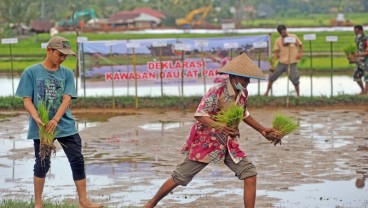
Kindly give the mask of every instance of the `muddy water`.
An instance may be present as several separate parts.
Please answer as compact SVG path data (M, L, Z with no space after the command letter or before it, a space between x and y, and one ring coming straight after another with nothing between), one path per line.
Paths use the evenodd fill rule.
M275 147L259 136L259 134L245 125L241 125L242 145L249 157L256 165L259 171L258 180L257 207L368 207L368 188L366 184L368 176L368 121L367 108L361 109L335 109L331 110L305 109L278 110L297 119L301 128L295 133L285 138L282 146ZM94 200L103 202L110 207L139 206L149 199L170 174L175 167L183 158L177 151L184 142L193 121L192 113L168 112L164 114L152 112L140 112L134 116L128 113L100 114L77 114L79 130L83 140L86 167L90 196ZM1 199L10 198L21 198L25 200L32 198L33 190L32 180L33 158L32 141L26 141L27 115L0 116L0 163ZM159 207L242 207L242 184L224 164L207 166L187 187L179 187L161 202ZM75 199L76 195L69 166L66 157L58 144L58 152L52 158L52 167L48 175L45 190L45 197L56 200L67 199ZM276 109L255 109L250 112L257 120L266 125L270 123Z

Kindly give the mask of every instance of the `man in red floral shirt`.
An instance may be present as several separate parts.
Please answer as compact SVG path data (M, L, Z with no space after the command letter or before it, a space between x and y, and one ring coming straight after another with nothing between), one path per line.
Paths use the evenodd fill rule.
M182 153L189 155L173 172L170 178L163 184L154 197L145 204L145 208L155 207L157 203L178 185L186 186L191 180L198 173L210 163L216 163L223 161L236 175L239 179L244 181L244 203L246 208L252 208L255 206L256 188L256 179L257 171L255 166L247 159L246 155L239 147L239 130L230 128L223 124L216 121L214 116L234 103L244 107L243 121L266 137L267 132L273 131L273 129L264 127L255 120L249 113L247 109L247 101L248 95L247 86L250 82L250 78L263 79L263 73L245 54L241 54L223 67L219 72L230 76L224 81L213 86L202 99L195 114L195 122L190 131L190 135L182 149Z

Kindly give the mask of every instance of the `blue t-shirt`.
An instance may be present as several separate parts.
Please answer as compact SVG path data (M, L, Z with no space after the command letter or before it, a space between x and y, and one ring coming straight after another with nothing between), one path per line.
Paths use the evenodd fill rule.
M49 111L49 120L53 118L62 102L63 95L71 95L72 99L77 99L73 75L73 72L68 68L61 66L55 71L48 70L40 64L36 64L29 67L23 72L16 92L16 96L21 97L31 97L33 102L37 110L38 103L44 101ZM59 131L56 137L58 138L73 135L77 133L75 122L69 107L59 121L57 127ZM34 119L30 116L29 120L28 139L39 139L39 129Z

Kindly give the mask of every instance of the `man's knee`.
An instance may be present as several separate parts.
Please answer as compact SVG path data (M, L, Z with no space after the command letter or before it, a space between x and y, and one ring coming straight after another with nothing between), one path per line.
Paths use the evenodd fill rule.
M35 161L33 172L34 170L34 176L40 178L45 178L48 171L49 171L51 164L50 158L49 157L42 160L36 157L36 163Z
M184 175L176 171L173 171L172 175L171 173L172 178L177 185L185 186L189 184L193 178L189 175Z

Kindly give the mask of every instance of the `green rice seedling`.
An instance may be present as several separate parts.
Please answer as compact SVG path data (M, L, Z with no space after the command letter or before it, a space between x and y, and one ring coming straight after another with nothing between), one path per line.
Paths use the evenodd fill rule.
M275 145L279 142L281 146L281 140L284 136L293 132L299 127L297 123L293 118L285 116L281 114L276 114L272 122L272 127L277 131L268 132L266 136L266 138L270 139Z
M225 124L226 124L226 126L233 128L237 128L239 124L242 120L244 115L244 110L242 106L239 106L235 104L233 104L228 107L228 108L223 109L220 113L215 116L215 119L219 122Z
M350 64L355 63L359 61L359 57L355 57L354 55L357 51L357 48L355 44L353 43L350 44L343 48L343 52L344 52L348 59Z
M278 62L277 58L273 63L273 56L269 56L268 60L270 65L270 71L273 72L278 63Z
M60 132L57 130L52 133L50 133L46 132L46 126L49 122L48 108L46 106L45 102L40 102L37 107L38 114L44 126L39 126L40 144L40 150L39 154L42 161L43 160L48 157L51 156L51 153L56 153L56 148L54 144L54 140L55 136Z
M349 56L357 52L357 49L355 44L353 43L350 44L343 48L343 52L344 52L346 56Z

